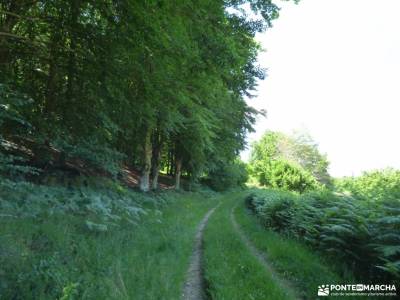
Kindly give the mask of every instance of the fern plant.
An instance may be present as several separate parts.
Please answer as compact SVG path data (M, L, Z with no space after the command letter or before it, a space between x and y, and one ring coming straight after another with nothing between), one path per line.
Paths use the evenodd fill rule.
M400 279L400 201L394 200L381 202L360 200L352 197L340 195L327 191L314 192L300 195L293 193L270 190L261 190L248 197L247 204L261 220L266 227L285 235L300 239L314 248L335 259L339 259L355 272L362 275L364 279L388 281Z

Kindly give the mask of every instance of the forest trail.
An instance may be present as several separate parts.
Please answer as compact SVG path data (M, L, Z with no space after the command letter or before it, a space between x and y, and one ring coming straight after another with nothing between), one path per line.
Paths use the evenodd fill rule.
M237 204L231 208L230 216L231 222L234 229L251 254L252 255L257 258L258 261L263 267L271 276L274 280L281 288L282 290L286 291L288 295L290 295L291 299L302 299L297 296L298 294L294 288L291 283L279 276L273 266L269 263L268 259L265 254L258 250L253 244L245 235L241 229L235 218L234 214L234 210L237 208L238 204Z
M208 221L210 217L218 207L219 205L208 211L200 223L198 227L194 243L194 246L187 275L184 286L182 299L187 300L200 300L205 299L205 285L203 275L203 264L202 266L203 258L203 233Z

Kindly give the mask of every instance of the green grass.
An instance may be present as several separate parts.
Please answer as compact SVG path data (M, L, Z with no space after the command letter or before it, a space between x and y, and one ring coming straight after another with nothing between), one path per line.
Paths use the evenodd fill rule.
M316 299L318 285L327 284L351 283L355 280L349 276L345 279L340 277L335 271L335 266L331 263L327 261L298 241L286 238L276 233L263 228L255 216L245 208L244 201L240 201L234 211L236 220L245 234L258 249L266 254L271 264L278 273L282 277L293 283L302 298L307 299Z
M123 263L132 267L125 267L123 274L127 279L127 294L129 299L179 299L184 281L193 247L194 239L197 227L199 223L209 209L217 204L217 200L213 198L204 199L196 195L190 196L182 196L164 211L162 222L159 222L155 217L147 218L147 222L142 223L132 236L136 243L132 246L135 250L125 255ZM114 278L114 283L118 283L118 278Z
M205 269L205 275L208 285L208 293L211 298L220 300L224 299L229 300L238 299L272 299L277 300L282 299L287 300L292 299L278 285L258 262L256 258L252 256L233 228L230 219L230 212L232 207L238 199L243 193L238 194L227 194L224 198L222 204L211 217L205 231L204 241Z
M161 206L160 210L152 209L152 204L147 205L149 213L140 220L137 225L112 226L105 232L88 230L85 224L85 215L76 214L50 215L33 218L0 218L0 299L166 299L179 299L193 244L196 227L206 212L218 202L215 197L205 197L200 194L190 193L170 194L166 205Z
M230 218L231 209L236 206L235 217L242 230L258 249L265 252L270 262L281 276L292 283L299 295L306 299L315 299L318 285L337 283L351 283L351 278L340 278L329 263L298 241L287 239L262 227L258 219L246 210L243 200L248 191L228 193L222 195L198 193L166 193L146 196L130 191L123 191L141 202L141 207L148 211L138 219L136 225L108 216L104 222L109 229L87 227L86 220L92 220L94 224L102 224L102 213L94 216L92 211L81 208L69 211L49 213L44 210L32 216L15 214L0 217L0 299L123 299L180 299L197 227L207 211L222 201L220 206L211 217L205 231L204 241L205 271L208 293L211 299L293 299L250 252L233 227ZM95 198L97 189L91 193L86 192L86 197ZM60 191L57 197L69 195ZM41 194L37 192L36 198Z

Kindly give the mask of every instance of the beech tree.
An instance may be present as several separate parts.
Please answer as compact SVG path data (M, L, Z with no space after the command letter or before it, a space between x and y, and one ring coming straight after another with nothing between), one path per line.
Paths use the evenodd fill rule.
M240 150L244 148L246 133L252 130L257 111L248 106L245 100L256 89L256 81L265 75L256 62L259 47L254 38L255 34L268 28L280 9L269 0L204 0L172 2L168 1L107 0L103 1L88 0L50 1L4 0L0 4L0 83L7 95L14 95L25 104L20 105L9 96L1 98L2 117L12 110L30 127L17 127L12 119L4 117L0 122L2 140L20 142L29 140L41 148L43 144L57 149L66 157L71 156L78 157L112 174L117 175L121 163L126 162L141 171L140 188L144 191L157 188L159 171L166 165L176 178L176 188L180 188L182 173L194 182L225 164L232 164ZM247 3L258 18L249 19L242 9Z

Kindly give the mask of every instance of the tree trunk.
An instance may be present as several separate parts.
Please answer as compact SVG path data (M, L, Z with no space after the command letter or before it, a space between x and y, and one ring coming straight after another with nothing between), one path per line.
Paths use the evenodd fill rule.
M167 174L170 176L172 176L174 172L173 173L174 158L174 154L171 146L170 145L168 152L168 167Z
M50 48L49 70L49 74L48 76L46 89L44 111L48 119L53 112L54 114L54 108L56 104L55 100L56 82L57 67L56 66L56 49L55 51L56 46L55 41L52 41L51 50Z
M151 173L152 179L152 183L151 185L153 190L156 190L158 187L158 182L160 167L161 156L162 144L162 138L159 133L156 133L153 141L152 158Z
M152 131L148 130L145 137L143 147L143 163L140 180L140 184L139 187L141 191L145 192L149 191L150 181L150 173L151 169L152 153L151 136L151 132Z
M182 159L180 157L176 157L175 160L175 189L178 190L180 189L181 175Z
M171 159L170 150L168 146L167 159L166 169L167 175L170 175L171 165Z
M176 157L175 153L176 149L171 149L171 176L175 174L176 166Z
M158 167L156 172L155 170L155 172L152 176L152 181L151 186L152 190L157 190L158 188L158 183L159 173L159 169Z
M76 96L75 93L76 69L77 66L76 61L77 39L77 28L80 6L79 8L80 2L77 0L73 0L70 2L71 8L70 6L69 35L70 40L69 51L68 63L67 70L67 85L66 96L72 107L71 100Z

